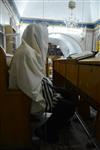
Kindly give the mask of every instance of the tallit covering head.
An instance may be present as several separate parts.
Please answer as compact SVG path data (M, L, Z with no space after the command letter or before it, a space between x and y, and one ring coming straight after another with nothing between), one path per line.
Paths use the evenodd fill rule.
M12 88L18 88L20 89L32 99L32 105L31 112L34 113L40 112L44 111L45 107L45 102L42 96L41 85L41 81L42 79L45 75L44 70L46 61L46 57L48 48L48 33L47 28L45 25L41 24L32 24L28 26L27 27L24 32L22 38L22 43L18 49L17 49L12 62L11 65L9 72L9 87Z
M43 66L46 62L46 59L48 47L48 34L47 34L48 32L46 26L42 24L35 24L33 25L29 25L24 32L22 37L27 44L32 48L35 49L37 58L40 64L43 68Z

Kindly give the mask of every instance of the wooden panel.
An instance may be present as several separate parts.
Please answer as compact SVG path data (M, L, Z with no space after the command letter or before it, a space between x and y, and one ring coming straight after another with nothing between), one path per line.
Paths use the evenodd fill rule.
M3 148L14 149L18 147L18 148L31 147L32 145L32 132L30 126L30 114L31 100L22 92L18 90L9 90L8 87L8 68L6 64L6 55L3 49L0 46L0 149L1 147Z
M75 85L77 85L78 79L78 64L76 62L72 61L73 62L69 61L66 63L66 79L67 79L73 83Z
M30 127L29 118L30 106L31 100L25 95L20 91L16 91L13 90L6 92L4 96L4 94L0 95L1 99L0 104L1 108L0 106L0 145L1 147L14 148L27 147L31 147L32 141L31 139L32 135L31 136L32 132Z
M65 77L65 60L63 59L57 59L59 60L55 60L53 64L55 64L53 66L54 70L64 77Z
M59 71L60 75L63 75L61 76L65 77L65 60L60 60L58 66Z
M53 69L57 72L59 72L59 65L58 67L59 63L58 60L54 60L53 63Z
M65 82L66 84L65 79L63 76L62 76L57 72L53 70L53 85L56 86L60 87L65 86Z
M86 93L91 97L95 100L94 101L100 104L100 76L99 78L100 74L100 66L86 65L81 65L80 63L79 68L79 87L82 91Z
M54 60L53 63L53 82L54 86L64 86L65 84L65 71L66 73L65 66L66 65L65 62L67 60L63 59L57 59L59 60Z

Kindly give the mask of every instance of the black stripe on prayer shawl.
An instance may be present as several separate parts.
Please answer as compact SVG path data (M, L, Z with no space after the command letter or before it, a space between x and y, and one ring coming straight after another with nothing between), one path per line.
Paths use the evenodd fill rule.
M53 93L52 88L48 85L50 85L50 82L45 78L43 78L42 81L42 88L43 96L45 100L46 104L46 111L52 111L52 107L53 103L52 105L53 99Z
M51 109L51 103L52 99L51 99L48 87L46 83L44 81L43 84L43 92L44 98L46 102L46 111L52 110Z
M58 101L57 94L51 82L48 78L43 78L43 80L45 80L49 87L47 88L51 91L52 103L53 108L57 103Z
M42 91L43 97L45 100L46 106L45 111L47 111L48 106L48 102L47 102L45 97L46 97L43 85L42 86Z

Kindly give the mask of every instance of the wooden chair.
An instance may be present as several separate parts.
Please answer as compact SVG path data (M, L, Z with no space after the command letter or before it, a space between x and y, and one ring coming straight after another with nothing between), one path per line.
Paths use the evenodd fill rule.
M30 109L31 101L22 91L18 90L12 90L8 89L8 68L6 62L6 54L3 48L0 47L0 149L1 147L6 148L28 148L32 146L32 134L30 126L30 119L29 121L30 115L29 113Z

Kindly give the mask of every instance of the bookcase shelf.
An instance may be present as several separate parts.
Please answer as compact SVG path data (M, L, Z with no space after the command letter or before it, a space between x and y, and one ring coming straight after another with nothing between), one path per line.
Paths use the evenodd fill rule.
M0 23L0 46L4 48L5 48L5 37L4 28Z

